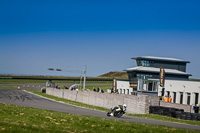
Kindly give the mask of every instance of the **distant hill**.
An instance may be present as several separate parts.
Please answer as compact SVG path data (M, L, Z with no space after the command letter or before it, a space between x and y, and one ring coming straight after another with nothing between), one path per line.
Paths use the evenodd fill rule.
M110 78L123 79L128 80L128 76L127 72L108 72L108 73L98 76L100 78Z

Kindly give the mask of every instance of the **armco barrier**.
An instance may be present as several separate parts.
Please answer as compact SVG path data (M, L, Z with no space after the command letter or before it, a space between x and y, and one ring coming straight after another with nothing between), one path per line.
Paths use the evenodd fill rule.
M64 98L69 100L76 101L87 104L97 106L104 107L109 109L112 108L117 105L124 104L124 103L127 104L127 113L142 114L148 114L149 112L149 106L154 105L159 105L159 99L158 97L143 95L139 95L137 96L133 95L117 94L105 93L101 93L90 91L82 91L70 90L64 89L46 88L46 93L54 96Z

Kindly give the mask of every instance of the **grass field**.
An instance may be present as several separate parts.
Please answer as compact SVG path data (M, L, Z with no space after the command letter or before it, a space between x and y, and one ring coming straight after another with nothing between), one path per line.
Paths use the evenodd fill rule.
M54 132L77 133L112 133L110 132L119 133L142 133L146 132L153 133L167 132L172 133L184 133L182 132L191 133L198 133L199 131L194 130L190 130L175 128L171 128L163 126L148 125L144 124L133 123L121 121L106 119L94 117L86 116L75 115L66 113L62 113L51 111L38 109L27 107L22 107L13 105L9 105L0 103L0 132L19 132L21 133L26 132L24 133L31 132Z
M43 79L39 79L41 80L35 79L0 79L0 84L22 84L37 83L44 83L44 84L49 80ZM69 80L65 79L67 80L53 80L53 82L58 83L72 83L77 82L75 83L80 83L80 79L73 80ZM113 82L111 81L85 81L88 83L105 83L110 84ZM83 84L83 81L82 82Z

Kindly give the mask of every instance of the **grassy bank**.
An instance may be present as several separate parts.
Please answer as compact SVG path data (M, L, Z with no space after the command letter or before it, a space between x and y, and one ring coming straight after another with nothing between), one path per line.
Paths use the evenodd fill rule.
M149 132L156 133L160 132L179 133L185 132L196 133L200 131L182 129L176 128L171 128L163 126L148 125L121 121L106 119L99 118L95 117L75 115L66 113L61 113L52 111L36 109L34 108L25 107L21 107L13 105L9 105L0 103L0 132L21 132L19 133L28 132L55 132L78 133L109 133L113 132L117 133L121 132L126 133L140 133Z

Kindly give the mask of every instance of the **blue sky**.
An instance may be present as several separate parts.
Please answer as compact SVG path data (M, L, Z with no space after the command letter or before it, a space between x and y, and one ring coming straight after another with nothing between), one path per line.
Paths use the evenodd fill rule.
M199 60L200 56L199 52L200 48L200 0L139 0L111 0L107 1L101 0L31 0L33 1L22 0L0 0L0 74L15 74L38 75L52 75L75 76L80 76L80 73L72 73L66 71L80 70L84 70L84 65L87 65L87 76L97 76L112 71L122 71L127 68L136 66L135 60L129 58L140 56L152 56L176 58L191 61L187 66L187 72L193 75L191 78L200 78L200 62ZM61 68L67 72L53 72L46 69L51 67L54 68Z

